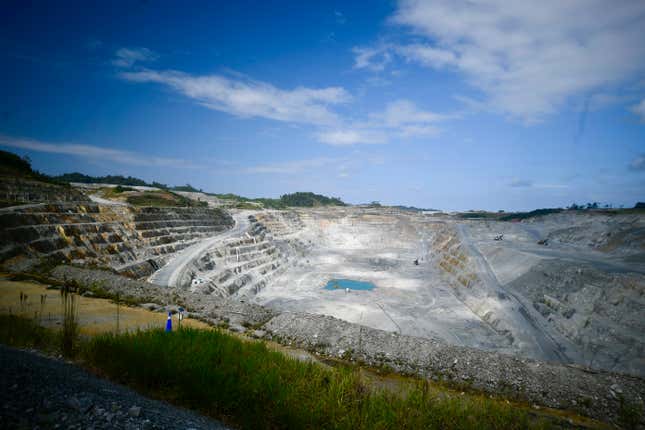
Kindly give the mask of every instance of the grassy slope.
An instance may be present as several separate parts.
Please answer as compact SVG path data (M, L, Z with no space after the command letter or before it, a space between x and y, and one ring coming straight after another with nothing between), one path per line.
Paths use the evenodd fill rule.
M185 197L170 191L163 190L155 191L140 191L127 187L117 186L119 187L106 187L101 189L101 196L105 198L123 201L135 206L177 207L206 207L209 205L205 202L199 202Z
M477 396L454 397L438 394L425 382L420 381L404 395L370 388L355 370L349 369L329 369L313 363L304 363L270 350L262 342L246 342L220 331L184 329L170 334L156 330L116 336L105 335L84 341L79 353L83 362L112 378L131 384L150 394L196 410L244 428L318 428L357 429L401 428L484 429L542 428L546 423L533 421L525 412L504 403ZM52 333L31 322L16 317L0 316L0 341L17 346L48 347L55 343Z

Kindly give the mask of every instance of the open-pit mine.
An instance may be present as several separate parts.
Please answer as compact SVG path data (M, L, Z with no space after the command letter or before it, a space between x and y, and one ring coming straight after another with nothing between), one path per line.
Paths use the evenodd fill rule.
M2 199L20 203L0 209L0 255L6 271L31 273L45 269L51 278L74 281L131 297L151 309L166 311L181 304L202 320L261 338L268 338L320 354L436 379L456 381L490 393L510 392L533 404L576 410L586 415L610 419L624 399L642 404L645 388L645 217L642 212L566 211L514 221L384 207L359 206L295 208L285 210L237 209L214 197L199 193L184 193L182 197L196 205L140 206L106 192L110 187L73 186L69 188L39 185L33 181L5 180ZM135 189L124 194L155 192Z

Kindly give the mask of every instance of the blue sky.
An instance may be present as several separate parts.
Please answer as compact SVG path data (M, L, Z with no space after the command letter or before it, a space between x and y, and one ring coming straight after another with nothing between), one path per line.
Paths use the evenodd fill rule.
M31 158L36 169L52 174L74 171L95 175L124 174L171 184L188 183L208 191L270 197L296 191L312 191L340 197L352 204L371 201L447 209L521 210L593 201L629 206L645 199L645 2L587 0L527 2L445 0L349 2L149 2L5 2L0 24L0 147Z

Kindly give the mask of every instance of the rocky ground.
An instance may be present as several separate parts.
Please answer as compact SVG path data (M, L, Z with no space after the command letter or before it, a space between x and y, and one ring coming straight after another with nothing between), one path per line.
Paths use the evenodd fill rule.
M492 394L529 402L538 408L544 406L569 410L604 421L618 422L626 407L643 409L645 402L645 382L640 378L583 367L543 362L467 347L456 346L438 338L420 338L372 328L328 316L286 312L277 313L256 305L164 288L141 281L132 281L106 271L84 269L60 265L51 273L55 278L99 285L112 294L119 292L125 297L134 292L152 302L143 305L150 309L171 310L181 303L194 315L215 324L223 324L235 331L244 332L255 337L265 337L323 355L365 363L371 366L443 381Z
M78 367L60 360L40 355L34 352L19 350L0 345L0 378L2 385L0 392L0 428L7 429L127 429L131 430L140 429L227 429L221 423L165 403L147 398L125 387L99 378Z

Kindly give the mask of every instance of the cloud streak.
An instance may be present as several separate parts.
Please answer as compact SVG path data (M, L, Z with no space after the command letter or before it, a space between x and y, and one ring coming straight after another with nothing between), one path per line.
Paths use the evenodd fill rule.
M181 159L150 156L128 151L81 144L44 142L36 140L6 136L0 136L0 145L15 148L32 151L75 156L92 160L112 161L117 163L135 166L160 167L189 168L197 168L199 166L189 161Z
M336 105L349 102L351 98L348 92L340 87L314 88L298 87L292 90L284 90L260 81L235 79L219 75L196 76L173 70L162 71L148 70L120 72L119 76L123 79L132 82L162 84L208 108L241 117L258 117L285 122L318 125L332 125L340 121L338 116L327 107L331 105Z
M280 89L268 83L250 79L237 75L232 76L216 75L194 75L174 70L158 70L136 67L132 69L119 69L118 76L127 82L160 84L207 108L244 118L263 118L286 123L310 125L316 127L313 136L319 142L331 145L385 144L396 139L404 139L433 136L439 133L437 123L456 117L423 110L408 100L397 100L387 104L383 111L372 112L362 119L346 119L331 108L352 102L352 96L342 87ZM357 67L363 67L363 62L371 62L373 54L389 58L389 54L368 50L358 54ZM128 50L126 55L120 51L123 58L139 58Z
M140 47L138 48L121 48L116 51L114 59L112 60L112 64L117 67L129 68L140 62L150 62L158 60L158 55L149 49Z
M438 114L433 112L419 109L412 101L401 99L388 104L383 111L371 113L366 121L350 123L341 127L324 130L317 134L317 139L324 143L332 145L379 144L387 143L393 140L420 137L431 137L440 133L440 129L437 124L447 120L456 118L455 115Z

